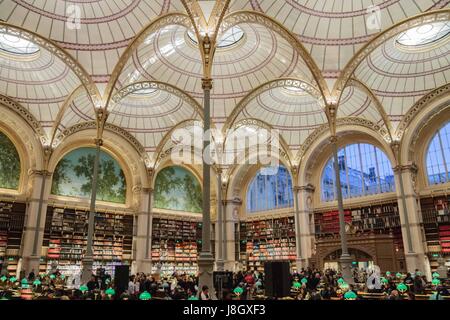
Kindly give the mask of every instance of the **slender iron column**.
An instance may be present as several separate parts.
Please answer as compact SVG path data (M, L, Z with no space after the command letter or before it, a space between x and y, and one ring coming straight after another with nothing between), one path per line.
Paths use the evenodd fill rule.
M302 258L301 237L300 221L299 200L299 188L294 186L293 191L294 195L295 211L295 221L296 243L296 256L297 254L296 265L297 271L300 271L302 267L304 267L302 264Z
M147 214L146 235L146 247L145 245L146 251L145 258L148 260L152 259L151 258L151 252L150 254L151 248L151 241L152 229L151 231L152 225L152 217L153 219L152 210L152 205L153 189L150 188L148 192L148 198L149 196L148 203Z
M204 93L204 124L203 159L203 204L202 237L202 246L198 261L199 269L199 290L200 292L203 286L208 286L210 294L215 297L214 293L213 280L214 258L211 252L211 227L210 204L210 167L211 169L210 148L211 137L210 128L210 92L212 88L212 79L208 78L204 78L202 81L202 86Z
M223 242L223 215L222 194L222 190L221 186L222 182L222 170L223 169L219 168L217 169L218 177L217 182L218 186L217 195L218 210L217 221L217 225L216 225L218 237L218 250L217 267L217 271L224 271Z
M49 176L50 175L48 171L43 170L43 171L38 172L40 175L42 180L41 182L41 186L40 195L37 214L36 224L36 228L34 232L34 239L32 255L34 257L39 257L39 260L41 255L42 254L38 253L39 235L41 227L42 211L44 194L46 186L46 182L47 176Z
M93 253L93 243L95 223L96 205L96 201L97 187L99 167L100 157L100 150L103 143L102 139L95 139L96 148L95 149L95 156L92 181L91 192L90 210L88 220L88 228L87 243L86 252L83 259L82 278L82 283L86 283L90 278L92 274L93 262L94 258Z
M345 226L345 219L342 193L340 177L339 164L337 142L337 137L333 135L330 139L334 160L334 166L336 185L336 192L338 204L339 216L340 235L341 241L342 254L340 258L340 264L342 276L347 283L354 283L353 278L351 270L351 259L348 251L348 247Z

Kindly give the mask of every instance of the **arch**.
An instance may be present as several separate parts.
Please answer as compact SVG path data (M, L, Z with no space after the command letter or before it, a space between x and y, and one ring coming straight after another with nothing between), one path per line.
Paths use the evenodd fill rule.
M359 198L372 195L393 192L395 191L395 185L394 174L391 163L386 155L377 147L371 144L355 142L344 145L338 150L339 172L341 180L343 198ZM334 161L333 156L329 158L321 172L320 179L321 201L328 202L337 200L335 192L335 178Z
M281 24L273 19L262 13L254 11L247 11L237 11L229 14L224 17L219 33L219 35L231 27L241 23L254 23L262 25L277 33L291 44L303 59L317 84L324 101L327 101L330 96L328 86L320 70L307 50L291 32Z
M450 182L450 176L449 172L450 162L450 152L449 147L450 143L449 139L450 133L450 119L447 119L447 123L437 129L428 144L426 148L424 164L423 170L425 171L428 178L428 185L437 185ZM438 167L435 173L433 169L434 177L433 179L430 170L433 167ZM434 161L434 165L432 167L430 161Z
M318 186L320 182L320 178L322 171L332 152L329 142L331 134L328 128L321 128L321 131L316 132L309 145L305 150L299 163L298 170L298 185L302 186L310 184L314 186ZM340 138L338 141L338 147L346 144L349 142L364 142L372 144L380 148L388 157L393 167L397 164L396 158L388 142L376 131L369 127L363 126L359 124L351 123L344 123L337 126L337 134ZM314 198L315 202L320 204L320 197L316 196L320 193L316 192Z
M72 57L68 52L53 41L45 38L36 33L14 25L1 21L0 22L0 33L9 33L32 42L45 49L65 63L74 73L78 78L89 94L89 96L95 106L99 105L101 102L101 96L96 85L95 84L89 74L77 60Z
M273 89L283 87L293 87L301 89L305 91L314 97L318 99L319 104L324 101L321 98L320 92L312 85L306 81L300 79L292 78L286 77L288 78L283 78L272 80L261 85L254 89L250 92L243 98L240 101L233 110L229 117L227 119L223 127L223 132L232 127L236 119L241 112L251 101L264 92Z
M293 183L293 179L290 171L284 166L281 165L277 167L269 169L268 176L262 173L263 168L259 168L257 171L249 181L244 189L245 193L245 207L247 213L260 213L287 208L291 208L294 206ZM258 200L262 194L264 192L263 198L267 200L263 206L262 202ZM260 182L263 178L264 180L261 188ZM273 199L269 200L270 195L274 195ZM272 190L270 190L271 184L272 186Z
M173 165L169 165L162 168L155 174L154 185L154 203L153 207L158 209L194 213L202 213L202 196L200 180L197 175L194 174L193 171L184 166Z
M114 89L123 69L135 50L144 42L147 36L165 26L174 24L183 26L187 28L191 27L191 21L188 15L179 13L167 13L151 22L138 33L122 54L112 73L109 81L106 87L103 99L106 110L108 108Z
M377 35L369 42L361 48L347 64L344 68L334 86L331 96L335 98L339 104L343 91L357 68L365 58L383 43L392 37L399 33L417 25L419 25L425 22L430 22L442 20L450 20L450 9L443 9L434 11L426 12L404 20L390 27Z
M2 131L0 125L0 189L5 189L10 190L19 191L21 186L21 181L23 180L24 168L23 159L20 154L16 145L13 140L8 133Z

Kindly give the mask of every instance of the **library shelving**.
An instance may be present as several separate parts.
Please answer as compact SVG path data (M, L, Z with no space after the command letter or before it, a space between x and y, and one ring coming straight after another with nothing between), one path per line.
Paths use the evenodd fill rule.
M0 269L6 268L10 275L17 275L17 266L19 261L20 249L24 225L25 219L26 205L22 203L13 203L0 201Z
M351 231L356 233L377 232L381 233L386 232L391 232L397 235L396 231L400 230L400 219L397 202L390 203L376 204L368 206L344 209L345 223L351 227ZM315 212L314 216L315 230L316 237L325 237L339 233L339 212L335 210L334 211L322 212ZM401 237L400 239L399 244L401 243Z
M151 256L153 264L153 272L171 273L175 272L186 273L195 273L199 270L197 264L199 249L201 246L201 234L202 226L201 222L170 219L166 218L154 218L152 226L152 237Z
M441 255L448 260L450 256L450 213L449 209L450 195L444 195L440 196L434 196L420 199L424 228L431 268L433 270L438 267L438 259Z
M244 221L240 222L239 227L240 259L247 269L254 270L263 271L264 267L264 262L269 261L289 261L295 264L296 255L295 228L294 217L290 216L289 217L273 218L254 221Z
M56 266L64 275L74 277L81 271L82 259L85 253L86 247L88 225L87 225L89 210L52 207L49 207L47 217L51 221L50 225L46 225L46 231L44 235L44 246L46 246L46 255L44 268L48 271ZM132 255L133 217L132 215L113 212L97 212L95 216L95 223L93 244L94 262L94 271L98 268L104 268L107 273L114 276L114 269L116 265L131 264Z

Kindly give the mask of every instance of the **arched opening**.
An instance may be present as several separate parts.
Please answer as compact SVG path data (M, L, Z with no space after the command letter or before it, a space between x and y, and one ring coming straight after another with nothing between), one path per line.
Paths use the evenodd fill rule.
M426 155L426 166L428 182L431 185L446 183L450 182L450 174L449 170L450 166L450 122L448 122L440 129L439 129L429 143Z
M19 155L15 146L11 140L4 133L0 131L0 189L18 190L19 186L21 170L21 164Z
M374 261L373 257L369 254L361 250L353 248L349 248L349 253L352 260L352 267L358 269L366 269L374 266ZM323 260L324 265L324 269L330 269L339 270L339 260L342 253L342 248L332 252L325 256Z

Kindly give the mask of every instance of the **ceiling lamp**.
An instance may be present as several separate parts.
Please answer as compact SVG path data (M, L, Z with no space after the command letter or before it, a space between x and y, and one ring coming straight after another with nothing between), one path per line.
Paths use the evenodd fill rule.
M4 33L0 33L0 53L3 52L16 57L30 56L34 55L40 51L39 47L35 44L25 39L18 37L14 35Z
M450 34L450 21L444 22L437 22L421 25L410 29L402 33L397 37L396 42L400 45L406 47L418 47L422 48L425 46L432 45L445 38Z

